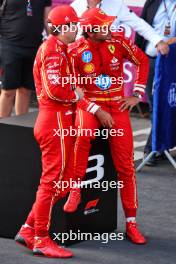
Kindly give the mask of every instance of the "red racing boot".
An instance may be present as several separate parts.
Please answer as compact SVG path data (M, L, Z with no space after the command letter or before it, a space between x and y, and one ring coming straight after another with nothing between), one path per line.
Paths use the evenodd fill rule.
M76 211L81 201L81 193L79 188L73 188L70 192L69 196L66 203L65 202L64 208L63 208L65 212L71 213Z
M126 235L129 240L133 243L138 244L146 244L147 242L145 238L139 230L137 226L136 222L127 222L126 225Z
M69 258L73 256L73 253L69 250L67 250L62 247L58 246L56 242L54 242L51 238L47 236L48 237L41 237L37 238L35 237L34 241L34 245L33 252L35 256L44 256L50 258Z
M28 248L31 250L33 249L34 243L35 230L31 227L26 227L23 225L20 230L15 237L15 242Z

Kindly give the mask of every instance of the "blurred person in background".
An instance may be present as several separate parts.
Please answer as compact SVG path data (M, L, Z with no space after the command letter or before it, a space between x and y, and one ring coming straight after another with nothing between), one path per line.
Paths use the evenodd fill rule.
M96 7L100 8L107 14L111 16L115 16L118 18L114 21L114 25L117 29L121 23L126 24L132 28L133 30L137 32L142 36L149 41L151 41L153 44L162 55L166 54L170 51L168 46L163 40L162 36L158 34L155 31L151 26L142 19L138 17L135 13L131 12L128 7L124 4L123 0L75 0L71 5L75 10L77 12L78 16L81 16L84 11L88 8L91 8Z
M42 41L42 34L44 27L47 29L46 19L51 6L51 0L22 0L18 1L14 0L0 0L1 13L0 14L0 33L1 51L0 55L1 59L2 75L2 88L0 98L0 118L7 117L11 115L14 105L16 115L24 114L28 112L31 92L34 88L33 74L32 72L34 59L38 48Z
M143 9L141 17L154 28L157 33L169 44L176 42L176 0L147 0ZM136 44L146 53L149 58L150 64L150 68L147 86L146 91L147 96L151 114L151 118L152 120L153 97L153 87L155 71L155 63L157 55L157 50L154 44L150 40L146 40L138 34L136 36ZM163 152L163 154L152 155L154 156L145 164L151 166L155 166L158 160L162 160L165 156ZM152 131L148 138L144 151L144 159L152 150Z
M58 5L69 4L70 4L74 1L72 0L52 0L52 7L54 7Z

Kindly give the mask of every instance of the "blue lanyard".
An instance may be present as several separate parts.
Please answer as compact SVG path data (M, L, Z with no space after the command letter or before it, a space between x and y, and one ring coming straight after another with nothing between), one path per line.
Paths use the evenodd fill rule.
M168 10L166 3L166 0L162 0L164 1L165 12L167 15L168 21L170 24L171 18L169 15ZM176 3L174 7L175 8L173 8L171 16L172 16L172 15L174 12L176 8Z

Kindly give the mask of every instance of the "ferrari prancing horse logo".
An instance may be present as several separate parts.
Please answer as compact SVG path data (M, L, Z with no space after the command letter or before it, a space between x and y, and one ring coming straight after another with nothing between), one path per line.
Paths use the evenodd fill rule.
M108 46L109 51L113 54L115 53L115 46L111 44L109 45Z

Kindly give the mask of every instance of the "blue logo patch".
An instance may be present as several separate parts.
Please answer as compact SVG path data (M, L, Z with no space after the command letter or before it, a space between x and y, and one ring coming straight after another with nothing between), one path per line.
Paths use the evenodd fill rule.
M102 90L108 90L106 89L110 88L111 84L111 79L108 75L102 74L98 76L95 81L96 86L98 87Z
M90 51L86 51L82 54L82 58L83 62L88 63L92 61L92 53Z
M169 90L168 95L168 103L170 106L171 107L176 107L176 83L172 83Z

